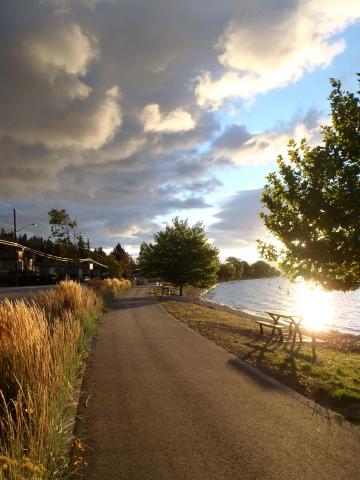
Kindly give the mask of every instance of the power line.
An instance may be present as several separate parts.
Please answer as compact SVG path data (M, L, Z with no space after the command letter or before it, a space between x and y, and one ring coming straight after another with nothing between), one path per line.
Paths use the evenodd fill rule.
M8 227L13 228L13 225L10 224L2 221L0 221L0 224Z
M11 209L14 207L12 206L11 205L4 202L0 200L0 204L1 204Z
M68 258L45 253L31 248L16 242L9 241L0 239L0 244L22 249L30 252L36 255L55 260L59 261L68 262L85 262L89 261L103 267L107 268L109 267L97 261L90 258L78 259Z
M12 210L15 209L17 212L26 217L29 215L20 209L14 206L0 200L0 204L1 204Z

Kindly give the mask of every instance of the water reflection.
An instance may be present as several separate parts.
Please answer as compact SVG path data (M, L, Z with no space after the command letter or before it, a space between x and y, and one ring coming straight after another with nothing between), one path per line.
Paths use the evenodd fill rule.
M305 283L292 284L283 278L279 278L248 280L220 284L206 296L211 300L232 306L238 309L261 315L266 311L305 316L304 324L309 328L323 329L325 330L334 329L349 333L360 334L360 289L353 292L329 292Z
M320 287L304 282L295 284L294 298L296 311L304 318L302 325L305 327L314 330L324 330L326 325L332 324L333 318L333 306L331 296Z

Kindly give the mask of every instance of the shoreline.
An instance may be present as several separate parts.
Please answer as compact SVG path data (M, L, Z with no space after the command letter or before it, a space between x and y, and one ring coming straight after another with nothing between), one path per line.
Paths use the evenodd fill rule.
M203 299L204 295L220 284L217 284L208 289L195 288L186 293L182 300L181 297L174 297L174 300L178 300L191 303L211 309L222 312L237 315L238 317L256 322L256 320L265 319L269 320L268 317L249 313L226 304L221 304L211 300ZM334 330L323 331L319 330L316 335L316 338L325 342L329 347L348 352L360 352L360 334L342 332ZM303 328L304 335L309 335L311 334L308 329Z
M359 377L360 357L360 336L333 331L317 333L315 344L306 330L302 328L303 342L294 342L288 337L281 341L269 331L262 335L256 322L260 317L230 307L201 299L204 290L194 289L185 293L185 296L154 294L157 300L168 313L202 336L213 342L239 359L254 367L308 398L355 424L360 425L360 381Z

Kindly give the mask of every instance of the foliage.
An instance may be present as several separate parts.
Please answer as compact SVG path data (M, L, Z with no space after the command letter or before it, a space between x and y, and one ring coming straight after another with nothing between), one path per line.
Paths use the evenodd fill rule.
M226 262L232 266L235 270L234 279L236 279L237 280L242 278L244 274L245 268L244 263L246 263L247 262L243 262L239 259L233 256L231 256L226 259Z
M320 146L311 147L304 138L298 146L294 140L289 141L288 161L279 155L277 162L279 171L268 176L262 199L267 211L261 215L267 228L284 246L279 250L273 246L259 241L259 248L263 256L269 260L277 260L282 271L291 279L302 277L307 280L313 280L328 289L347 290L357 289L360 285L360 107L359 98L353 93L341 90L341 82L331 79L332 91L329 98L331 107L331 124L322 127L323 142Z
M224 263L226 264L221 264L218 273L218 280L221 281L230 281L235 279L236 273L236 268L230 263Z
M75 412L70 410L75 382L87 350L87 337L93 333L102 310L102 295L117 295L129 286L129 282L110 279L94 288L84 287L75 282L62 282L58 287L36 294L32 303L22 300L2 302L0 310L0 334L1 340L0 365L0 478L18 479L22 478L53 479L64 478L64 472L68 469L70 445L73 441L72 434L72 423ZM81 444L77 441L72 448L80 450Z
M165 230L159 232L154 235L154 243L150 244L142 243L139 256L139 266L144 274L148 276L160 276L166 281L179 285L181 296L184 285L190 285L203 288L213 285L216 281L216 275L219 267L218 260L218 250L210 245L208 242L204 227L200 222L191 227L186 220L184 221L174 218L171 225L167 226Z
M118 263L119 267L119 271L121 275L125 276L131 274L131 273L135 266L135 262L133 261L131 257L122 246L121 246L119 242L115 247L111 254L114 260Z
M281 273L278 270L267 263L261 260L258 261L251 265L251 274L252 278L263 278L268 277L277 276Z
M239 259L235 257L228 257L225 264L221 264L218 274L218 281L227 281L244 279L259 278L278 276L280 272L269 264L263 261L258 261L251 265L246 262Z
M96 279L91 279L87 284L87 286L96 292L100 294L103 298L107 299L116 297L122 294L126 290L131 287L131 282L128 280L116 278L109 278L104 280Z
M51 228L51 233L56 242L61 244L66 245L76 244L78 239L79 234L77 229L78 227L78 222L76 218L72 219L66 209L62 209L60 210L54 208L48 212L49 217L49 221Z

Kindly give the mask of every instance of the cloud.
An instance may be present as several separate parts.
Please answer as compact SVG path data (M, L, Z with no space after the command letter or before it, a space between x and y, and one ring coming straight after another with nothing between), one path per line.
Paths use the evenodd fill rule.
M308 2L295 0L222 0L181 1L151 0L144 2L121 0L19 0L12 2L1 0L0 28L0 181L1 199L17 205L36 221L46 221L49 208L65 208L78 217L86 235L96 244L111 246L117 241L134 245L161 228L158 219L179 212L185 216L193 209L207 209L217 196L213 194L219 185L212 167L231 163L241 165L274 161L278 151L297 130L299 134L312 135L312 126L302 118L292 125L261 132L250 131L245 125L233 125L220 134L220 116L198 105L191 78L208 78L208 87L216 87L215 102L223 102L223 91L230 89L241 97L243 90L236 93L239 77L255 75L255 89L247 82L248 96L258 93L259 78L268 74L268 68L274 58L276 66L291 57L295 43L291 43L289 56L283 54L287 22L293 26ZM325 33L339 31L350 23L357 7L333 15L334 7L327 4L316 28L324 44L333 45L339 41ZM250 57L244 56L237 39L244 30ZM317 13L323 7L314 1ZM304 40L314 37L306 33ZM342 14L343 27L338 22ZM208 100L204 90L204 105ZM333 18L336 26L328 24ZM226 84L215 84L216 79Z
M320 112L311 110L302 118L295 117L288 125L277 126L272 130L251 134L248 131L245 125L233 125L228 127L221 136L216 139L212 146L211 154L214 160L218 161L225 159L237 165L243 166L250 165L262 165L274 163L278 155L287 156L289 138L294 138L298 143L305 137L311 145L317 145L321 140L321 129L320 125L325 123L321 118Z
M110 4L115 2L117 0L39 0L40 3L46 5L50 5L56 8L58 12L66 13L70 13L73 9L79 6L85 7L91 9L89 10L94 10L97 5L101 3L108 3Z
M218 220L210 226L209 231L210 236L217 242L223 246L230 248L255 246L257 237L266 235L266 230L258 214L262 209L260 200L263 189L255 189L240 191L230 197L220 208L220 210L215 216Z
M267 242L274 241L273 237L267 230L259 216L259 212L263 210L261 199L262 189L256 189L252 190L245 190L237 192L224 202L215 216L218 219L208 229L209 236L217 246L220 246L222 253L221 257L223 261L230 255L252 262L257 260L261 257L257 251L257 245L256 240L260 239Z
M183 132L194 129L195 123L190 113L187 112L181 108L178 108L170 112L166 115L162 115L160 112L160 106L157 104L150 104L144 108L141 115L141 119L144 125L144 132L151 132L165 133L170 132L172 133L177 132Z
M33 30L28 30L15 38L5 37L8 43L2 42L0 49L0 62L3 73L0 80L0 100L2 107L0 118L0 136L7 137L20 144L31 145L39 144L52 149L70 148L83 149L98 149L111 139L121 124L122 116L120 107L116 94L116 87L97 92L86 82L86 77L92 64L100 55L97 41L78 24L63 17L54 16L45 20Z
M87 72L89 65L99 54L96 39L90 35L83 32L79 24L75 23L56 22L50 25L46 24L36 31L24 38L22 45L23 50L27 51L31 62L36 64L36 69L40 70L45 74L53 81L60 75L64 73L70 75L79 75L84 76Z
M338 39L335 35L360 18L360 3L356 0L345 0L341 2L328 2L324 0L302 0L289 14L277 21L268 21L266 25L259 25L263 17L258 21L247 23L240 19L231 21L215 46L222 52L218 57L219 64L226 69L217 80L208 70L197 76L195 92L198 104L202 107L217 109L228 97L238 97L247 99L276 88L283 87L300 79L306 72L310 72L319 67L323 68L328 66L336 56L345 49L344 39Z

